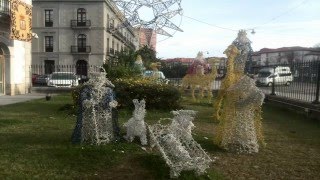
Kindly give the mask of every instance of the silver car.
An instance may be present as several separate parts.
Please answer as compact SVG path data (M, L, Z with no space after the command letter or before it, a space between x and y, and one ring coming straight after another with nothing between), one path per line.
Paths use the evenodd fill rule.
M72 87L80 85L78 81L80 80L76 75L75 73L71 72L55 72L50 75L47 85L49 86L56 87Z

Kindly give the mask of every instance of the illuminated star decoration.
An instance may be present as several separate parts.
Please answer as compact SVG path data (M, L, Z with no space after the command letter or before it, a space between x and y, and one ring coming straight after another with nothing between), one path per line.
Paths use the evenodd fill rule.
M165 36L172 37L173 33L169 33L166 29L171 29L171 30L183 32L183 30L169 20L176 16L182 15L181 0L114 0L113 2L117 5L119 9L123 11L127 20L128 21L119 26L125 26L129 24L134 27L139 27L149 29L153 29L157 33ZM153 13L153 18L150 20L146 20L142 19L142 14L141 16L138 11L144 8L152 9Z

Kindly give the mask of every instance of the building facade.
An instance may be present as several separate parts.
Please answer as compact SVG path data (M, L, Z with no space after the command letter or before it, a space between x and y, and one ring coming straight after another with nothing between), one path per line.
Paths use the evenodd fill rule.
M109 0L54 0L33 0L33 31L37 34L39 38L33 41L32 48L32 53L33 57L32 64L44 66L43 73L48 74L55 70L50 67L66 65L74 65L78 67L102 66L101 65L108 62L118 52L129 49L136 50L137 46L136 38L134 30L131 26L123 26L125 19L114 3ZM89 69L75 69L76 73L80 75L86 75Z
M287 64L293 62L311 61L320 60L320 49L318 48L311 48L301 47L295 46L297 47L285 47L274 49L264 48L257 52L253 52L252 58L253 66L265 66L277 64Z
M31 9L32 1L30 0L12 0L11 3L7 0L0 0L0 95L10 95L25 94L29 92L31 87L30 78L29 67L31 63L31 40L32 36L31 27L31 19L32 7Z
M147 46L156 51L157 39L157 32L156 34L155 30L148 28L137 28L138 33L139 37L139 48L144 47L142 46Z
M180 64L184 66L190 67L189 66L197 59L195 58L169 58L171 59L166 59L162 61L168 65L166 66L172 67L177 65Z

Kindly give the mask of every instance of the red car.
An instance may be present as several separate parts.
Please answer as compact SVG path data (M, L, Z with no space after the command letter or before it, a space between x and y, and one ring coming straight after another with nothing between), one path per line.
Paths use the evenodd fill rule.
M35 83L36 77L37 79L38 74L32 74L32 82L33 86Z

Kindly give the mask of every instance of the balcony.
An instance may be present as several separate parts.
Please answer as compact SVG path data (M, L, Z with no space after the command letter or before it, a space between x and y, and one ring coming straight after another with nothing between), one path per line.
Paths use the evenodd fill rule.
M46 46L45 48L45 52L53 52L53 46Z
M118 30L117 29L113 35L115 37L119 40L123 42L123 44L126 40L126 37Z
M113 32L114 34L115 29L113 25L114 24L110 24L108 28L107 26L107 31L112 34Z
M90 54L91 52L91 46L71 46L71 53L74 54Z
M125 43L129 48L134 49L135 49L135 45L130 41L128 40L127 39Z
M46 21L45 23L45 27L53 27L53 22L51 21Z
M82 21L72 20L71 21L71 28L76 29L90 29L91 27L91 20Z

